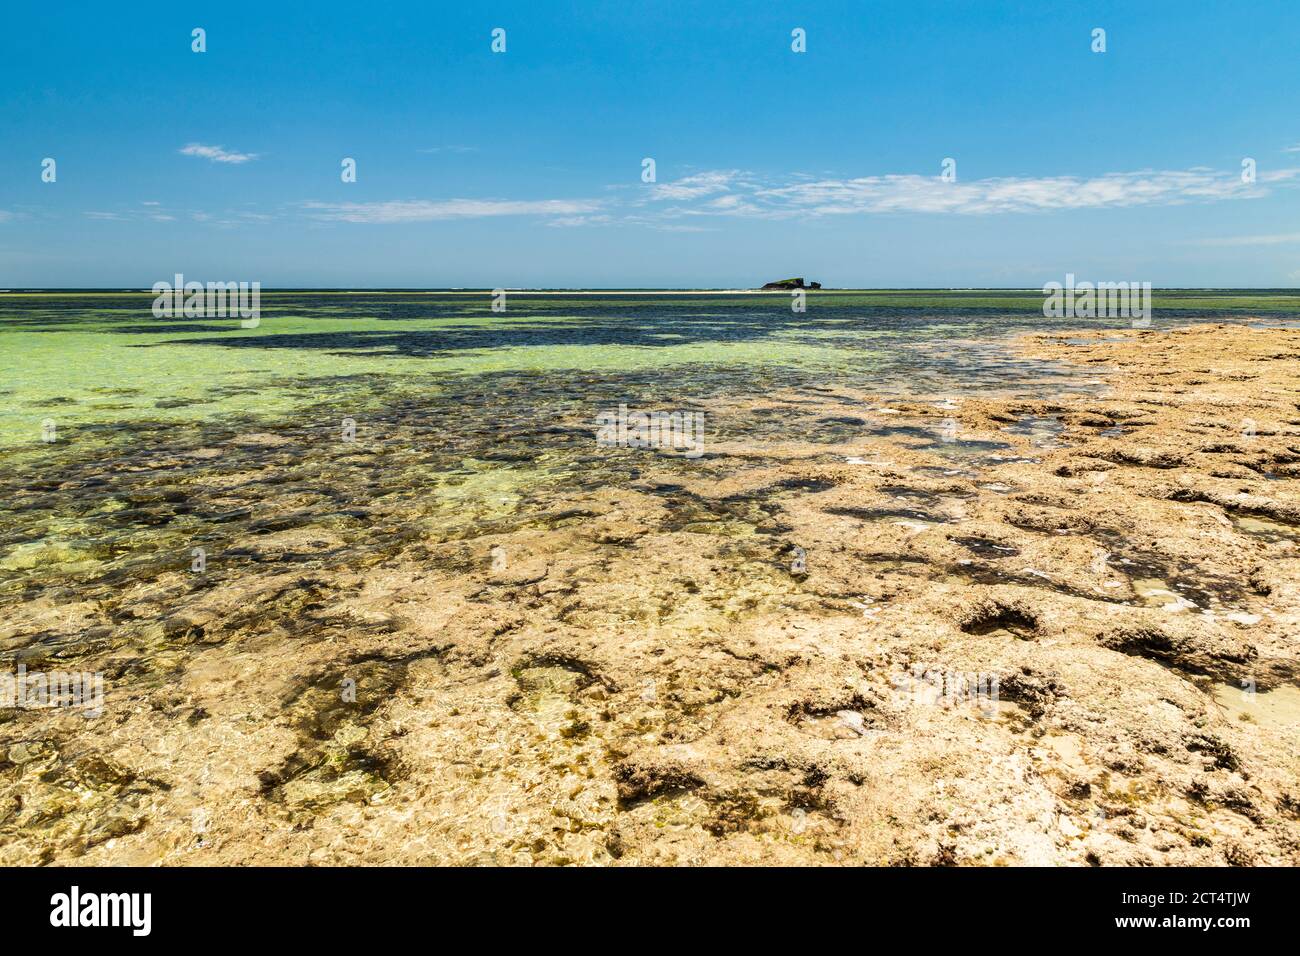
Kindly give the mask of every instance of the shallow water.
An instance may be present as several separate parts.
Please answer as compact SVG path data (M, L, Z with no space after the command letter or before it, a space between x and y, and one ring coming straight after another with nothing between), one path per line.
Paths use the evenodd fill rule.
M236 319L155 319L150 295L135 293L0 294L0 446L31 447L42 439L42 424L51 420L61 440L77 431L138 421L195 422L247 417L272 421L328 398L359 411L400 397L428 401L446 391L488 386L498 376L532 376L541 392L581 398L588 385L613 377L626 380L628 396L642 396L650 381L679 402L720 390L736 392L829 381L897 394L1016 387L1026 379L1061 373L1058 368L1016 360L998 342L1008 334L1041 329L1124 327L1124 320L1046 320L1034 310L1038 297L1011 299L835 293L811 297L806 313L793 313L784 297L661 295L508 295L505 313L494 313L487 293L303 293L264 293L260 328L243 330ZM1184 311L1157 313L1156 326L1181 322Z
M451 540L543 522L564 495L646 479L669 482L683 467L725 478L729 462L599 448L593 440L595 415L624 403L636 410L703 410L708 444L783 438L829 443L898 432L963 467L1004 460L1004 444L867 421L859 401L835 396L844 387L890 396L945 395L941 409L979 392L1033 395L1096 388L1096 372L1018 358L1005 345L1011 334L1067 327L1041 317L1034 294L998 298L912 293L833 293L809 297L807 313L792 313L786 298L736 295L508 295L505 313L493 313L488 293L303 293L265 293L260 327L243 330L236 319L156 319L147 293L0 295L0 448L0 593L92 593L187 566L192 549L252 535L326 529L336 541L274 558L318 566L370 564L413 540ZM754 503L732 503L725 515L681 499L673 522L704 533L744 536L767 519ZM1071 320L1070 328L1123 327L1124 320ZM244 546L226 559L260 560ZM1179 324L1185 317L1173 310L1155 323ZM826 415L826 402L843 402L844 414Z
M1264 692L1258 692L1231 685L1216 685L1213 692L1215 701L1238 720L1253 722L1268 730L1289 735L1293 740L1300 732L1300 688L1286 685Z

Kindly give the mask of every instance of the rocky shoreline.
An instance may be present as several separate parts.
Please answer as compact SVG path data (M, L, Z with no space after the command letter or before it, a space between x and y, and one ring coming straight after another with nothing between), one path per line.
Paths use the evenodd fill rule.
M12 494L35 510L46 495L82 493L91 526L131 523L132 543L92 597L75 555L54 586L28 583L0 626L0 651L30 672L60 668L104 673L108 705L96 720L68 710L0 710L0 862L116 864L847 864L1294 865L1300 861L1300 494L1300 331L1211 325L1178 330L1028 335L1017 344L1024 356L1096 370L1096 387L1051 397L879 396L841 388L778 390L709 407L710 439L699 462L646 449L595 449L588 415L559 423L544 452L570 470L503 493L510 502L471 517L454 499L433 513L413 456L429 423L396 412L383 443L309 453L305 431L209 436L114 463L107 493L91 469ZM154 542L155 517L179 502L195 520L183 540ZM162 556L207 541L214 569L198 577ZM842 422L842 441L807 441L800 422ZM41 574L39 549L5 557L5 572Z

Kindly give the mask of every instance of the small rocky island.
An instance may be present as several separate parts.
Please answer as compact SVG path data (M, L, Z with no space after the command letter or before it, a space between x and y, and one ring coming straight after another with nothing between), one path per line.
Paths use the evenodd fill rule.
M769 282L762 286L762 291L774 291L804 289L815 290L821 288L821 283L817 282L806 283L803 277L798 277Z

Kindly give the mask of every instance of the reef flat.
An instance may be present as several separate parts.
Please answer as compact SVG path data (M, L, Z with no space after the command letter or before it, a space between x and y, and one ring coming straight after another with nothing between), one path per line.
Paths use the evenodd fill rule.
M828 372L809 338L800 369L718 368L689 385L651 369L574 373L563 389L535 370L508 368L374 389L369 368L339 382L339 396L221 414L140 419L89 442L26 446L0 473L0 649L8 671L102 673L107 697L98 717L70 708L0 708L0 862L111 864L1292 864L1300 863L1300 494L1300 331L1204 323L1181 329L1028 330L1015 340L951 342L968 374L976 355L986 378L965 389L939 377ZM705 453L692 460L670 449L597 446L592 422L598 410L628 399L706 414Z

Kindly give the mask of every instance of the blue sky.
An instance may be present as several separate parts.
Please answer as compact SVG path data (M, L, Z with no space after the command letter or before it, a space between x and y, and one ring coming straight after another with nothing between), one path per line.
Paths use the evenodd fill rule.
M188 279L261 281L264 286L740 287L795 274L836 286L1038 286L1065 276L1172 286L1300 286L1300 3L1272 0L1249 3L880 3L316 2L310 3L8 3L0 17L0 287L146 286L182 271ZM357 160L357 182L340 181L342 158ZM207 52L191 52L192 28L206 29ZM806 30L807 53L791 52L793 28ZM506 53L491 52L491 31L506 29ZM57 181L41 182L43 158L56 159ZM656 159L656 183L641 182L644 157ZM1091 52L1095 27L1106 29L1106 53ZM956 182L940 179L942 160L956 159ZM1256 181L1242 182L1242 159L1255 159Z

